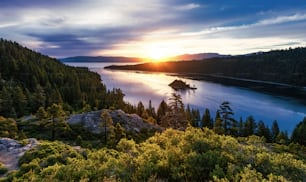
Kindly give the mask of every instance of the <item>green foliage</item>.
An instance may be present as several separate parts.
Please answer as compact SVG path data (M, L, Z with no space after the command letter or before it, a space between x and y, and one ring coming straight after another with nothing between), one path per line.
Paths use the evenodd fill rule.
M185 108L186 117L190 125L196 127L201 127L202 123L201 125L201 120L200 111L197 109L192 108L191 110L188 104L186 110Z
M272 137L272 141L275 142L276 142L277 138L277 136L278 136L280 132L278 124L276 120L274 120L272 124L271 133Z
M113 125L113 121L111 116L109 112L105 110L101 114L101 120L102 118L101 126L99 127L103 128L103 132L100 133L103 133L103 138L101 135L101 143L104 143L106 146L108 142L112 142L113 141L115 137L115 133L114 131L115 127Z
M275 142L281 144L288 144L289 142L289 140L288 135L286 131L285 132L281 131L281 133L280 131L276 137L276 138Z
M200 129L189 127L184 131L180 131L172 129L168 129L162 133L157 133L152 137L141 143L137 143L132 140L123 139L116 145L116 150L105 148L97 150L86 150L82 149L78 152L72 148L59 142L43 142L38 148L28 151L20 160L21 169L8 177L17 181L21 180L36 181L145 181L248 181L303 181L306 177L306 161L301 156L294 153L289 153L292 149L301 150L296 145L279 150L275 150L269 145L264 142L263 138L255 136L240 139L239 143L234 137L215 134L213 131L206 128Z
M142 102L140 101L137 106L136 114L140 116L144 116L143 115L145 111L145 108Z
M184 129L187 127L188 123L188 122L185 111L184 105L182 101L182 99L180 95L175 93L172 93L172 95L169 99L169 103L167 108L167 112L166 112L164 117L162 117L161 124L161 126L168 128L180 129Z
M168 107L167 103L163 100L162 100L158 108L157 113L157 123L160 124L161 124L161 121L164 116L165 116L167 111L168 111Z
M16 121L13 119L8 118L10 119L8 119L1 116L0 117L0 137L3 137L16 138L18 133L18 130Z
M224 126L223 122L222 122L223 120L221 119L219 111L218 112L217 110L215 119L214 124L213 131L218 134L225 134L225 131L223 126Z
M227 133L236 136L237 134L237 128L235 128L235 124L236 122L234 118L233 117L234 114L232 110L229 102L227 101L225 101L220 104L219 109L218 111L220 115L220 119L221 119L223 124L224 130ZM230 128L231 128L231 130L227 129Z
M267 142L272 142L272 139L271 132L268 126L265 125L263 121L259 121L258 124L256 135L265 137L265 138Z
M292 134L292 138L291 139L292 141L300 144L306 146L306 117L297 125Z
M32 161L35 160L39 160L39 163L41 167L49 166L50 165L54 165L55 163L59 163L66 164L69 157L76 157L78 158L82 156L74 150L71 146L63 144L64 143L58 142L51 142L43 141L38 147L27 152L20 158L19 163L22 167L23 164L28 164Z
M6 173L7 173L8 169L1 163L0 164L0 175L2 175Z
M257 125L254 118L252 117L254 116L249 116L246 120L244 128L244 136L249 136L254 134L257 127Z
M213 119L211 117L210 112L208 108L206 108L204 113L202 119L203 126L211 129L213 128Z
M28 181L42 181L40 180L46 181L43 176L44 174L44 170L54 166L63 165L67 165L69 160L72 158L78 159L82 159L83 157L71 147L62 143L58 142L41 142L38 147L26 152L19 160L20 169L15 173L11 174L8 178L12 178L18 180L22 179Z
M40 107L37 112L36 115L36 117L39 121L39 125L43 127L45 130L50 132L50 140L54 140L59 134L60 133L65 133L65 131L70 130L70 129L69 125L65 122L66 116L66 114L61 105L56 104L52 104L52 106L48 107L46 112L43 107Z
M146 108L146 112L147 112L150 119L150 117L156 120L157 118L157 114L154 107L152 106L152 102L153 101L149 100L149 104L147 110Z

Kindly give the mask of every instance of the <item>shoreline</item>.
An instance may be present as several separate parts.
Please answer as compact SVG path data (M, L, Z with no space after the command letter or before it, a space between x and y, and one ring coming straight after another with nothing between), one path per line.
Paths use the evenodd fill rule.
M203 80L230 86L234 86L251 89L252 90L260 92L264 92L276 94L281 96L292 97L299 99L304 103L306 104L306 88L304 87L297 87L292 85L280 83L266 81L256 80L247 79L231 77L224 76L218 75L205 74L197 73L168 73L172 75L185 78L195 80Z
M287 84L268 81L256 80L226 76L214 74L191 73L187 72L178 72L180 73L172 72L167 72L147 70L131 69L120 69L120 66L108 66L103 69L113 70L124 71L129 71L153 73L162 73L167 74L172 76L176 76L193 80L206 81L212 82L214 83L218 83L229 86L235 86L248 89L259 92L263 92L271 94L275 94L278 96L291 97L300 100L304 104L306 104L306 87L299 87L292 85Z

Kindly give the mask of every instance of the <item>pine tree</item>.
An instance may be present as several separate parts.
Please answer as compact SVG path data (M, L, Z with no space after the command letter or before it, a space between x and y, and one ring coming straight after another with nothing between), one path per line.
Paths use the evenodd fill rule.
M192 109L192 115L193 121L192 126L197 127L201 127L202 125L201 124L201 120L200 113L199 109Z
M291 137L291 141L293 142L300 143L298 144L302 145L306 146L306 116L295 128L293 132Z
M51 140L53 141L55 138L57 133L61 132L59 131L67 130L69 129L69 125L65 122L66 116L66 114L61 105L55 104L51 104L53 105L47 108L48 118L44 124L47 129L51 130Z
M209 109L207 108L206 108L202 118L202 123L204 128L205 127L212 129L213 127L213 122L211 118Z
M276 138L278 135L280 131L279 128L278 124L276 120L274 120L272 124L271 130L272 134L272 141L275 142L276 142Z
M140 116L140 118L145 110L145 108L142 102L140 101L139 100L137 107L137 109L136 114Z
M147 112L149 116L154 117L152 118L157 119L157 115L155 109L152 105L152 101L150 100L149 99L149 104L148 109L146 109Z
M158 108L157 113L157 122L160 126L162 118L165 116L167 111L168 111L168 107L167 103L163 100L162 100Z
M265 136L266 128L264 122L260 120L258 123L258 128L256 134L256 135L261 136Z
M238 125L233 117L234 114L231 107L230 108L230 103L228 101L224 101L219 107L219 109L220 117L223 123L224 130L226 134L230 134L235 135L237 130L236 126L231 130L235 133L231 133L231 132L230 128L234 125Z
M229 131L230 135L235 136L235 137L238 136L239 130L238 122L234 119L233 119L231 124L231 128L230 126Z
M258 124L256 135L265 137L267 143L268 142L272 142L271 135L271 133L269 127L265 125L263 121L259 121Z
M257 125L253 117L254 116L250 116L248 117L247 118L245 124L244 130L245 136L248 136L253 135L257 127Z
M36 113L36 118L39 120L44 120L48 118L48 114L45 110L44 107L39 107L39 108Z
M184 108L184 104L183 104L181 96L178 94L174 93L173 92L172 97L169 98L169 106L165 116L162 118L161 125L164 127L170 127L176 129L184 129L188 126L188 122Z
M104 131L103 130L104 140L104 144L107 145L109 140L110 144L115 138L115 132L114 134L115 127L113 125L113 121L111 116L109 112L110 111L105 110L103 111L102 111L101 115L101 119L102 121L100 126L101 126ZM102 135L102 132L101 133Z
M192 114L189 104L188 104L186 108L186 109L185 113L186 111L186 116L187 120L191 123L194 121L192 121L193 117L192 119Z
M242 117L240 117L238 128L238 136L245 136L245 130L244 132L245 127L244 129L244 123Z
M35 91L32 98L32 103L33 101L32 107L35 111L36 110L40 107L45 107L46 101L46 95L44 90L42 86L41 88L41 85L37 84L39 85L36 85Z
M25 94L24 94L22 89L20 89L22 88L18 86L14 88L14 91L12 96L14 107L15 105L16 113L17 113L17 117L21 117L22 116L26 113L26 109L27 103L28 102Z
M220 134L225 134L224 125L222 119L221 119L219 111L217 111L216 114L214 125L213 129L215 133Z
M0 91L0 115L7 117L11 117L10 114L13 108L13 104L12 95L9 89L9 88L6 87L6 86L2 88L2 91Z

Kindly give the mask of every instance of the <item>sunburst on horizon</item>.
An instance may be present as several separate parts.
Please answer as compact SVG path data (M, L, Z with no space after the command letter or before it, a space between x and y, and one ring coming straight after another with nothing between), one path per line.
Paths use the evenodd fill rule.
M170 49L170 48L163 46L155 46L153 47L149 47L146 52L147 56L150 60L150 61L155 62L163 62L169 60L169 58L175 56L175 48Z

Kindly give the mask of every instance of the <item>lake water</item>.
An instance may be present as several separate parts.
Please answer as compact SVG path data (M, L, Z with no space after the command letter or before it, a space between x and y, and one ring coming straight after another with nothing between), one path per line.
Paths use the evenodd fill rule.
M189 104L192 108L199 108L202 114L206 107L211 111L211 115L214 117L219 105L224 101L229 101L234 112L234 116L237 120L241 117L245 120L248 116L252 115L256 121L262 120L263 121L270 126L273 121L277 120L281 130L287 130L290 135L294 128L306 115L306 105L296 99L272 95L273 94L262 93L239 87L229 86L211 82L186 79L175 76L171 76L170 74L145 72L109 70L103 69L106 66L116 64L114 63L65 63L72 66L78 66L87 67L92 71L99 73L103 81L106 85L108 89L116 88L120 88L125 95L124 99L132 104L136 104L141 100L145 106L148 106L149 100L151 100L156 109L162 100L168 101L168 99L174 91L174 90L167 85L176 79L182 79L192 86L198 87L197 89L183 92L176 92L181 95L185 105Z

